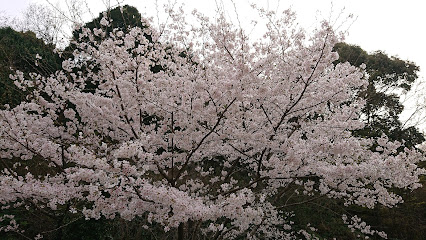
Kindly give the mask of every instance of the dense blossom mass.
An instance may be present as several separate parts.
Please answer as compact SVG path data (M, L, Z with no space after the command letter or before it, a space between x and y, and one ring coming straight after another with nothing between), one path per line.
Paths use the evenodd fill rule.
M288 192L287 187L294 184L303 186L307 201L324 196L343 200L346 205L354 204L371 208L378 204L391 207L403 200L389 188L419 188L419 175L425 173L415 165L422 157L420 153L411 149L400 150L401 144L385 138L371 139L353 137L352 131L363 127L361 110L363 103L356 95L367 83L363 70L346 63L332 65L339 55L331 49L342 39L325 21L313 33L308 34L294 24L294 14L288 10L278 19L273 13L260 10L260 15L266 20L265 33L260 40L251 39L244 31L230 23L223 15L212 21L197 13L198 25L189 25L181 14L170 11L171 23L156 30L146 22L144 28L106 30L112 21L107 18L102 19L100 28L82 28L74 55L62 64L63 69L48 77L18 73L12 77L20 88L33 90L27 100L16 107L0 110L0 158L6 163L0 174L0 203L3 209L36 206L54 211L67 203L69 212L83 214L86 219L145 217L148 224L161 224L165 232L171 229L188 230L190 221L204 236L230 239L240 236L252 239L278 239L309 235L307 231L294 231L290 220L291 206L298 203L289 200L294 192ZM343 216L343 221L355 229L385 237L384 233L372 231L360 219ZM4 215L0 220L9 224L3 231L21 231L12 215ZM26 167L30 160L44 167L38 170Z

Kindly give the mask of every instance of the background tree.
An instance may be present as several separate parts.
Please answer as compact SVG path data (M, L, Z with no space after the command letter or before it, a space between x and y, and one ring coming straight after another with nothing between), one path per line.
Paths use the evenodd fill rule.
M61 11L53 5L50 6L45 4L34 3L30 3L26 9L22 13L20 17L12 17L5 15L0 18L0 27L4 28L9 27L19 32L33 32L38 38L43 40L48 45L53 45L61 49L68 43L69 37L69 33L67 33L70 23L76 23ZM74 16L79 10L81 13L81 9L71 9L71 8L77 0L65 0L70 8L69 10L74 12Z
M9 77L10 74L15 74L15 71L20 71L24 73L25 77L29 78L29 73L33 72L41 75L42 76L47 76L53 73L57 70L61 68L61 61L58 55L54 51L54 45L47 45L32 32L17 32L9 27L0 29L0 104L0 108L4 108L4 104L9 104L12 108L25 99L26 94L17 88L13 82Z
M52 8L45 5L37 4L33 3L28 6L25 10L23 14L22 20L18 24L17 28L21 31L30 31L35 33L38 38L43 40L46 44L57 45L62 45L65 40L65 26L66 20L59 12Z
M423 134L418 131L415 126L404 127L399 118L404 108L400 100L400 94L409 91L414 83L418 76L419 67L413 63L408 61L404 61L396 57L389 57L384 53L379 50L370 55L358 46L341 43L335 45L335 49L339 54L339 59L335 62L348 62L355 66L366 65L366 73L368 76L368 87L359 96L366 100L366 104L362 112L365 120L366 126L362 129L355 132L358 136L379 138L382 134L387 135L390 139L404 142L404 146L413 147L420 144L425 141Z

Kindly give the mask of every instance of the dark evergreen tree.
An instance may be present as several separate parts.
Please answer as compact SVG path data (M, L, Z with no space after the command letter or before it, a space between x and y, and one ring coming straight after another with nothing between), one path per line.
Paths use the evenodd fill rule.
M11 79L9 78L10 74L14 74L18 70L24 73L29 80L29 73L33 72L43 76L47 76L61 68L61 60L58 55L54 51L54 45L47 45L32 32L17 32L9 27L0 29L0 108L4 108L4 104L9 104L11 107L15 106L25 99L26 93L16 87Z
M106 35L104 36L97 36L99 42L103 38L108 38L110 33L113 31L122 31L126 34L133 27L147 28L150 26L144 20L138 10L134 7L127 5L121 7L117 7L113 9L110 9L104 12L99 14L99 16L88 23L84 24L83 28L87 28L93 31L93 29L101 29L105 31ZM89 42L89 39L86 37L81 37L82 27L73 31L70 45L66 48L64 52L66 57L71 57L72 51L75 49L76 43L83 42ZM108 26L102 25L100 21L104 18L107 19L110 23ZM144 35L148 40L153 41L150 35Z
M410 90L412 85L418 76L419 67L412 62L402 60L396 57L390 57L383 52L379 51L369 54L358 46L342 43L337 43L335 49L339 55L339 59L335 62L348 62L355 66L360 66L365 63L369 83L367 88L358 95L366 100L366 104L363 110L366 126L362 129L353 133L362 137L379 137L383 134L387 135L391 140L395 140L403 142L405 147L413 147L425 141L424 136L413 126L405 128L399 119L399 116L404 108L397 93Z

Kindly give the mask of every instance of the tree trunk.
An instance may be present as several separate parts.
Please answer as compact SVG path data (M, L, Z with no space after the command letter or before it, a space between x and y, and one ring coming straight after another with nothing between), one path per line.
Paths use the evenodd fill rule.
M178 240L183 240L185 239L184 228L184 223L180 223L180 225L178 227Z

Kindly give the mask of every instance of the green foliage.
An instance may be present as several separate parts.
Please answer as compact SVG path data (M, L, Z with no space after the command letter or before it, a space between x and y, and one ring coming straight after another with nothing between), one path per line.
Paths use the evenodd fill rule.
M126 33L132 28L135 27L145 28L149 27L147 23L143 20L141 15L136 8L126 5L125 6L112 9L109 10L104 13L100 13L98 17L87 23L82 27L92 30L96 28L99 29L103 29L106 33L107 37L114 29L120 30ZM79 42L86 41L90 40L86 37L81 38L80 35L82 33L82 29L75 29L73 33L72 41ZM71 56L73 49L75 49L76 44L72 42L64 51L66 58ZM104 18L104 14L107 19L109 19L110 23L108 26L104 26L99 22ZM149 40L152 40L151 36L146 35L145 37ZM101 40L103 36L97 36L97 41Z
M112 20L111 25L106 27L101 25L100 22L104 16L101 12L98 17L90 22L86 23L85 26L90 29L99 28L106 28L107 34L114 29L118 29L126 33L128 29L135 27L145 28L148 27L146 23L143 20L138 10L134 7L125 4L125 6L112 9L106 12L106 15L108 19ZM78 37L77 32L74 32L74 36L77 40Z
M335 49L339 55L339 59L334 63L344 62L348 62L355 66L360 66L364 64L369 83L365 91L361 92L359 96L367 101L363 111L366 125L365 128L354 132L356 136L365 137L379 137L384 134L388 136L391 140L403 142L405 147L411 148L425 141L424 136L414 127L405 128L399 119L399 115L403 110L403 105L400 103L398 93L404 91L409 91L412 85L418 76L419 67L411 62L402 60L396 57L389 57L384 53L379 51L369 54L358 46L341 43L337 43Z
M31 72L37 73L43 76L47 76L61 68L61 61L58 55L53 52L55 46L51 45L47 45L40 39L36 38L35 34L31 32L17 32L9 27L0 29L0 108L4 108L4 104L8 104L12 107L17 105L25 99L26 93L17 88L9 77L10 74L14 74L16 70L22 71L28 77ZM42 58L40 59L36 58L37 53Z

